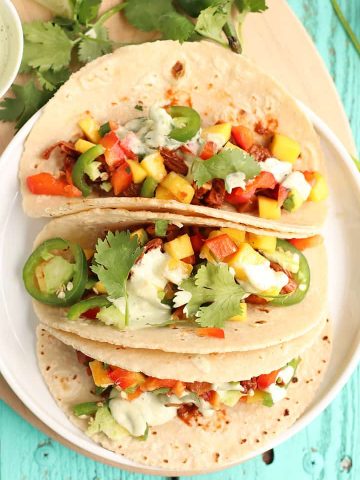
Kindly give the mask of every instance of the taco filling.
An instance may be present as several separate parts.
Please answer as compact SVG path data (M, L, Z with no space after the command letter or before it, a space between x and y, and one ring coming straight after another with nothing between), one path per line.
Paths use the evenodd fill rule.
M123 125L119 125L111 119L101 126L90 114L78 122L82 134L70 141L61 140L44 151L42 159L49 159L51 155L57 155L56 162L60 165L59 174L44 172L28 176L26 181L29 191L36 195L58 195L68 197L106 196L155 198L160 201L172 201L215 208L234 208L241 213L254 213L265 219L280 219L282 209L294 213L307 201L319 202L326 198L328 191L326 181L319 171L300 171L297 163L301 156L301 147L297 141L276 131L277 120L266 121L266 127L259 122L251 129L242 124L220 123L201 129L202 120L198 112L188 106L177 106L161 107L154 104L149 110L148 116L140 116ZM137 110L142 110L142 106L137 104Z
M302 249L322 241L320 237L288 241L265 235L257 235L232 228L222 228L176 225L164 220L158 220L147 225L136 225L130 230L105 232L103 237L98 239L93 249L83 249L77 244L61 238L52 238L45 241L31 254L23 269L24 284L31 296L40 302L55 307L68 307L67 318L69 322L81 319L88 322L99 322L121 330L163 326L174 327L176 323L197 325L197 335L224 338L224 328L227 321L244 322L247 316L247 304L286 306L301 302L307 293L310 282L310 272L308 262L296 244Z
M81 352L77 352L78 359L88 370L94 381L94 391L99 397L99 402L86 402L72 406L75 416L89 418L87 434L91 436L103 431L111 440L117 440L125 435L130 435L141 440L146 439L150 427L164 424L177 417L190 426L203 417L210 417L227 407L235 407L239 402L264 405L270 407L285 398L287 390L292 381L297 382L295 373L301 358L295 358L280 369L245 380L220 383L196 382L185 382L169 379L161 379L148 376L143 373L131 371L108 365L88 357Z

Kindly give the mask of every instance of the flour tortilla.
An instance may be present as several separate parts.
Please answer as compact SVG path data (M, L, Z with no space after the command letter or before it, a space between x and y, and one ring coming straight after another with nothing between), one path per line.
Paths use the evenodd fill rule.
M232 206L220 209L184 204L174 201L163 201L155 199L118 197L98 198L92 196L85 199L32 195L26 185L26 177L43 171L59 173L59 160L55 155L49 160L41 159L41 153L49 146L60 140L70 140L80 134L78 122L88 111L101 123L113 119L121 124L141 115L134 107L139 103L143 104L145 116L151 104L165 105L174 101L178 104L190 104L200 113L205 127L219 121L238 122L253 129L257 122L273 118L278 120L277 131L300 142L302 154L294 167L303 170L315 170L324 172L324 161L318 138L311 124L294 100L276 81L261 71L245 57L208 42L188 43L181 44L171 41L160 41L140 45L123 47L112 54L100 58L88 64L70 78L48 103L27 139L20 166L20 177L24 211L31 216L58 216L97 207L116 207L131 210L162 210L182 213L191 212L196 215L213 217L261 228L274 229L280 232L290 232L295 236L317 234L326 214L324 203L307 202L295 213L282 212L282 218L277 221L262 219L255 215L237 213ZM173 78L172 67L179 61L184 67L184 74L178 78Z
M167 473L202 473L226 467L244 460L263 450L282 432L291 426L306 408L311 401L323 377L330 356L331 340L329 324L328 323L312 347L304 353L296 375L298 382L290 385L285 399L270 408L260 405L239 403L236 407L228 408L214 417L200 421L200 425L188 426L177 418L164 425L150 428L148 440L140 441L125 436L122 442L113 442L103 434L98 434L92 438L102 446L138 463L166 469ZM92 379L87 374L83 366L78 363L75 352L72 347L66 345L44 330L40 328L38 332L38 359L41 372L51 393L60 407L75 425L86 431L88 421L74 416L71 408L76 404L88 401L95 401L99 399L91 391L93 387Z
M196 335L194 326L180 326L176 328L162 327L153 327L136 330L119 330L101 323L83 319L69 321L66 316L66 309L48 306L34 300L34 308L41 322L53 328L73 333L82 337L125 347L151 349L182 353L220 353L260 349L296 338L305 334L323 320L327 314L326 306L327 268L325 248L321 245L304 251L310 266L311 276L310 287L303 301L298 304L287 307L248 305L248 319L243 322L226 322L225 339L220 339L209 337L200 337ZM158 219L166 218L175 223L198 225L209 225L209 220L177 216L173 214L164 214L144 212L133 212L99 209L66 216L53 220L46 225L35 240L35 247L48 238L61 237L79 244L84 248L93 248L99 236L103 236L107 230L125 229L134 225L148 223Z

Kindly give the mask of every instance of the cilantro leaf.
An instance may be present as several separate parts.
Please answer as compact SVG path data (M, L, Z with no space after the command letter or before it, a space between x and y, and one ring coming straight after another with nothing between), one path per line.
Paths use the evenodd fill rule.
M145 31L159 30L159 19L164 15L175 11L173 6L171 0L158 0L151 2L148 0L129 0L124 10L125 16L128 22L140 30Z
M109 39L107 29L101 25L97 25L87 32L87 33L80 42L78 50L78 57L81 63L85 63L89 62L103 55L112 51L112 43Z
M97 17L100 5L101 5L101 0L81 0L79 4L77 1L76 10L78 20L81 24L86 25Z
M266 0L235 0L235 4L239 11L240 12L255 12L253 13L263 12L268 8L266 4Z
M23 86L15 84L13 84L12 88L15 98L5 98L0 104L0 121L16 121L16 130L20 129L27 121L30 118L48 101L51 96L49 92L42 91L37 89L33 81L30 81Z
M244 289L236 282L227 265L217 265L209 263L206 265L202 265L195 276L185 280L180 285L181 289L190 292L192 296L186 307L189 316L195 315L195 320L203 327L223 327L226 320L236 315L242 314L243 306L240 302L243 298L245 293Z
M240 149L235 149L231 150L225 150L207 160L195 159L192 168L192 175L198 187L215 178L225 179L227 175L237 172L243 172L247 180L254 177L260 173L260 166L251 155Z
M181 42L181 43L189 39L194 32L195 27L193 23L185 17L178 13L174 11L165 14L160 17L159 22L159 30L163 33L163 38L168 39L177 40Z
M159 237L163 237L166 236L167 229L169 224L169 221L167 220L157 220L153 223L155 223L155 235Z
M96 251L94 255L94 263L91 268L93 272L97 275L99 279L104 285L111 298L118 298L126 295L126 282L130 271L136 260L141 254L143 249L139 247L136 235L131 239L130 232L126 231L120 232L108 232L104 240L99 239L96 246Z
M196 23L195 30L200 34L204 36L212 39L221 43L223 43L222 29L230 17L231 12L232 0L215 0L212 5L205 9L201 11Z
M70 76L70 70L65 68L55 72L52 70L45 71L43 72L39 71L35 72L40 84L45 90L52 91L57 90Z
M59 25L55 25L50 22L44 22L36 21L23 25L24 37L24 50L22 64L22 69L29 67L37 68L41 71L52 69L56 71L69 65L71 58L71 52L73 47L73 43Z

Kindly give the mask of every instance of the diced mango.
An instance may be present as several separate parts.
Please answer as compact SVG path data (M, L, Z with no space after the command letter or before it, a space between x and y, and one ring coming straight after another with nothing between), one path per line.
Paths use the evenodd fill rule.
M247 304L245 303L241 303L242 307L242 313L238 315L236 315L230 318L229 321L236 321L241 322L246 320L247 318Z
M99 123L90 116L88 116L80 120L78 124L83 132L90 141L96 144L100 141L101 136L100 138L99 130L100 126Z
M210 250L207 245L204 244L201 248L199 255L200 259L204 259L211 263L217 263L216 259L215 258L210 251Z
M134 183L138 184L143 182L147 175L147 173L145 169L137 162L133 160L127 158L127 162L131 170L131 171L133 178Z
M329 192L327 183L325 179L320 173L316 172L314 172L313 177L315 179L315 183L312 188L310 194L308 198L308 200L318 202L325 200L328 196Z
M223 149L228 150L240 149L240 147L238 147L238 146L234 144L229 141L224 145Z
M231 130L232 126L231 123L220 123L222 124L218 124L202 129L201 135L203 139L207 140L211 140L211 136L213 135L217 137L222 140L222 145L225 145L229 140L231 136Z
M95 144L86 140L82 139L78 139L75 144L75 148L78 152L83 153L95 146Z
M156 153L148 155L142 160L140 164L143 169L147 172L147 175L151 177L159 183L166 177L167 173L164 164L164 160L160 153L156 151Z
M95 283L94 288L99 294L106 294L108 293L104 285L101 281L99 281Z
M270 150L273 156L279 160L288 162L293 163L297 160L301 152L301 147L299 143L292 139L286 136L281 134L275 133L272 142L270 146Z
M188 278L191 274L193 267L191 264L182 261L172 257L167 263L167 267L170 271L175 270L173 271L178 270L180 271L183 278Z
M106 387L113 384L113 382L109 377L107 372L108 371L104 369L103 363L97 360L92 360L94 361L89 362L89 364L95 385L101 387Z
M170 193L174 195L176 199L182 203L190 204L193 198L195 191L191 184L182 176L174 172L170 172L163 180L161 183L162 186L170 191Z
M83 249L86 259L86 260L90 260L93 256L95 252L95 250L91 248L85 248Z
M245 241L246 232L244 230L240 230L233 228L223 227L219 230L221 230L221 232L227 234L236 245L238 246Z
M235 270L235 276L240 280L246 280L247 278L244 269L244 265L259 265L265 262L267 260L247 243L242 243L239 247L238 251L226 259L226 263Z
M223 235L226 232L222 232L221 230L213 230L213 232L212 230L208 236L209 240L211 238L213 238L217 236Z
M258 196L258 202L259 216L260 218L271 219L280 219L281 217L281 208L277 200L276 199L272 199L264 196Z
M130 238L132 238L135 236L137 236L139 245L143 246L148 240L148 235L144 228L140 228L130 234Z
M170 191L161 185L158 185L157 189L156 187L155 198L165 200L176 200L176 197L170 193Z
M251 404L262 404L264 399L264 392L263 392L259 390L255 390L254 395L250 396L250 395L246 397L246 403Z
M274 252L276 248L277 240L278 239L274 236L261 235L257 235L253 233L247 233L246 236L247 237L247 241L253 248L266 251L269 252Z
M175 259L181 260L182 259L194 255L193 249L189 235L185 234L178 237L171 241L164 244L164 248L165 252Z

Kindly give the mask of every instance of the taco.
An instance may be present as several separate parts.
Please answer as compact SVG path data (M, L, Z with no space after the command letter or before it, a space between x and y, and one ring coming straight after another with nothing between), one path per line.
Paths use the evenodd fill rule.
M69 215L53 220L45 226L36 239L36 248L25 264L23 274L25 286L34 299L35 312L44 324L86 338L134 348L157 349L170 352L191 353L227 352L260 349L296 338L308 332L326 317L326 260L323 245L319 244L302 252L293 243L303 248L319 241L317 237L288 241L267 235L258 235L234 228L220 222L171 214L171 221L168 214L101 209Z
M182 44L170 41L164 41L136 46L124 47L89 64L73 75L48 104L29 135L21 161L20 174L24 211L31 216L57 216L97 207L113 207L135 210L169 211L223 219L250 226L290 233L298 237L317 233L325 217L327 188L324 172L324 161L317 136L311 124L294 100L274 80L263 73L248 60L207 42Z
M38 359L41 371L49 390L71 421L99 444L136 462L177 471L195 472L212 470L225 467L248 458L258 452L295 421L311 401L323 376L330 354L331 339L328 323L307 350L292 351L293 356L271 372L271 363L262 373L240 377L234 376L228 381L224 381L223 370L211 383L205 380L206 374L194 381L185 378L193 368L188 361L183 371L177 362L180 356L175 354L172 364L174 373L182 372L182 380L162 377L163 359L164 352L154 353L158 373L154 376L146 374L146 364L138 371L125 369L127 350L82 339L73 335L42 326L38 328ZM248 352L224 354L231 359L226 363L234 365L240 356L244 364L248 363ZM114 363L108 364L109 357Z

